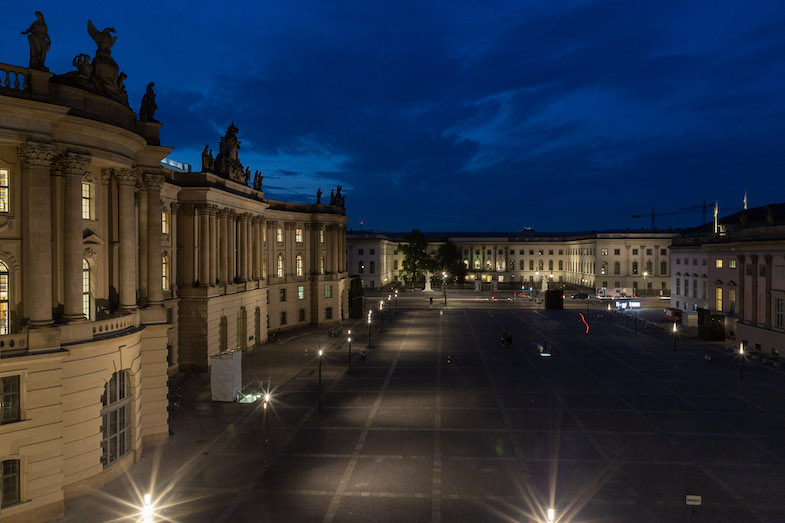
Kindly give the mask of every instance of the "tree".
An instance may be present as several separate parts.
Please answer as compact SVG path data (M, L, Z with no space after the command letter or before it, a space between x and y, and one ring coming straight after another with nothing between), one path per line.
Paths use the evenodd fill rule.
M410 284L416 284L423 280L425 273L431 268L431 259L427 252L428 242L422 233L417 229L413 229L404 240L405 243L400 247L403 251L404 255L401 272L405 281Z
M362 280L359 276L355 276L350 279L349 295L349 299L351 300L357 297L361 297L365 294L362 285Z
M466 270L465 266L461 258L461 254L459 248L452 242L448 240L438 248L435 254L434 261L436 271L448 273L448 280L461 282L465 280Z

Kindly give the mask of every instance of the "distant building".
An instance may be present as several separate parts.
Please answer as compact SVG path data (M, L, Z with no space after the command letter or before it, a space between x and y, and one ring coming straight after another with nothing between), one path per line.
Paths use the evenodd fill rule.
M674 240L672 251L673 267L671 305L692 312L703 309L726 314L726 335L732 337L751 349L757 349L769 356L782 357L785 350L785 204L774 204L741 211L718 220L716 227L711 223L683 231L682 235Z
M625 230L578 233L538 233L530 230L517 233L424 233L432 253L448 239L458 247L468 272L466 278L469 283L479 282L487 288L498 288L499 284L519 284L523 287L541 288L542 282L548 280L594 291L601 295L616 296L649 295L666 296L670 294L670 278L669 248L675 232ZM364 287L375 288L390 285L403 279L401 273L404 256L402 249L407 233L368 233L351 231L347 236L349 273L361 277Z

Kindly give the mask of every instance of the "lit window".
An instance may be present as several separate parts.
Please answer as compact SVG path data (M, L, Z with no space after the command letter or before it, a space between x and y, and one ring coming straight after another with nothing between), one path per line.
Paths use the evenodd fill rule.
M0 425L21 421L21 402L20 379L18 374L13 376L7 376L0 378Z
M9 171L6 169L0 169L0 212L9 212Z
M302 243L303 241L303 231L301 228L297 228L295 234L295 241L298 243Z
M735 259L731 259L729 262L729 268L732 269L736 269L736 261Z
M0 263L0 335L10 334L9 292L9 284L10 284L8 268L1 260Z
M324 231L323 229L320 229L320 242L323 243L324 243L325 238Z
M92 312L91 301L92 303L91 294L91 271L89 263L86 259L83 259L82 289L83 291L83 313L86 319L92 319L91 310Z
M474 266L475 270L479 270L481 267L481 263L479 259L475 259L474 264Z
M325 260L324 256L321 256L320 261L320 274L324 275L325 273Z
M169 290L169 262L167 254L162 254L162 290Z
M276 241L279 242L283 242L283 235L282 228L280 227L278 227L276 233Z
M715 292L716 304L716 310L721 312L722 310L723 294L723 289L721 288L716 288Z
M114 463L132 451L130 442L131 426L129 383L129 376L127 371L120 371L113 374L111 378L106 384L102 399L102 425L101 429L102 435L101 447L102 451L101 462L105 468Z
M722 268L723 266L723 260L721 259L716 259L715 265L716 263L716 268Z
M637 275L638 273L638 262L636 261L635 260L632 264L632 274Z
M169 234L169 216L167 212L166 211L162 211L161 215L162 233L165 234Z
M282 254L279 254L277 260L277 276L279 277L283 277L284 273L284 269L283 256Z
M301 255L296 256L296 275L299 276L303 276L303 259Z
M301 286L298 286L298 300L303 300L305 297L305 288L303 285L299 285Z
M601 248L601 255L605 256L608 255L608 250L607 248L603 248L602 250Z
M82 218L88 220L93 219L92 214L93 186L91 183L86 182L82 182L82 192L81 196L82 206Z
M2 495L0 498L0 507L7 507L16 504L20 502L21 483L20 474L20 460L14 459L0 461L0 484L2 491Z
M326 285L324 289L324 297L327 298L331 298L332 296L332 285Z

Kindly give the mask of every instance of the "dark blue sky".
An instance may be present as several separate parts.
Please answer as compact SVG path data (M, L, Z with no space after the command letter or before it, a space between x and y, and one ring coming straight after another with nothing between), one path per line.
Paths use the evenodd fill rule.
M383 2L295 1L40 1L35 5L15 1L4 7L0 62L27 66L27 38L18 34L34 20L34 9L43 11L53 43L46 65L56 74L72 70L71 61L80 51L93 55L96 47L85 30L88 17L100 29L109 26L118 30L113 56L128 76L126 84L135 111L148 81L155 81L162 143L176 147L171 158L200 166L200 150L208 143L214 150L232 119L240 130L242 162L264 172L267 197L312 202L317 189L343 184L350 227L383 230L519 230L528 225L542 231L651 226L649 219L633 219L630 215L673 210L719 200L721 215L738 211L746 188L751 206L785 201L785 8L782 0L731 1L619 2L387 1ZM660 217L658 227L693 226L700 222L700 213Z

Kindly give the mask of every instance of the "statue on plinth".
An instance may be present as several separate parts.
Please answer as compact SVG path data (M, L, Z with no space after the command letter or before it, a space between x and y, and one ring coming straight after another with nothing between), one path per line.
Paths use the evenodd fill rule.
M214 159L212 153L212 151L207 144L201 154L201 172L212 172L214 165Z
M154 114L158 107L155 101L156 96L153 90L154 82L151 82L147 85L146 92L141 101L141 105L139 115L139 120L143 122L151 122L158 123L154 118ZM124 76L124 73L120 74Z
M245 176L245 170L239 159L238 151L241 143L237 138L238 128L232 123L228 129L226 135L221 140L219 148L219 152L215 159L214 173L237 182L243 183Z
M335 190L331 190L330 199L330 205L334 205L335 203Z
M262 189L262 185L264 176L261 175L261 171L256 170L254 175L253 188L254 190L261 191Z
M36 11L35 15L37 19L31 24L29 28L20 34L27 35L30 48L30 53L29 68L45 71L50 71L45 65L46 55L51 46L51 41L48 33L48 29L41 12Z
M321 204L322 191L320 187L317 191L316 198L316 204L319 205Z

